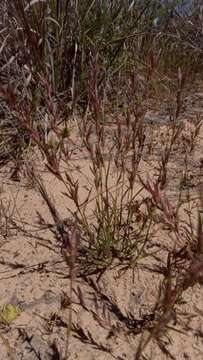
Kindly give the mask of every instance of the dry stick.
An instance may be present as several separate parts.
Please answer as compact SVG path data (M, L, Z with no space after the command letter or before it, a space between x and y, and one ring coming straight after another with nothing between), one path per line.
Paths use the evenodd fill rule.
M65 360L69 359L68 358L69 345L70 341L72 322L72 301L73 289L73 285L76 275L76 270L75 266L76 264L77 250L80 239L79 234L77 227L75 223L72 229L69 239L68 247L64 250L64 255L68 265L69 265L70 269L70 278L69 295L70 303L69 310L69 314L67 328L66 344L65 349ZM70 255L68 257L68 251Z
M42 197L45 201L50 211L57 228L62 240L62 243L63 247L66 247L69 240L69 235L67 231L67 229L65 229L64 223L59 214L54 204L50 198L43 183L41 178L39 174L36 175L33 169L32 168L29 175L32 176L32 179L36 185Z
M65 360L68 359L69 342L71 334L72 320L72 304L73 284L75 279L76 273L76 269L75 267L77 254L77 250L80 239L79 234L77 227L75 222L72 228L70 234L64 229L64 225L57 210L54 205L49 196L46 190L40 177L35 175L33 168L31 171L33 179L46 203L48 206L62 239L63 245L62 252L68 265L70 268L70 278L69 295L70 303L69 310L69 314L67 328L67 332L65 350Z

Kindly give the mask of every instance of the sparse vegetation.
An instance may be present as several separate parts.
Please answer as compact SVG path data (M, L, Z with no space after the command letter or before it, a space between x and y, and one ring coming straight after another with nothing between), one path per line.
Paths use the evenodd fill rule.
M174 334L186 334L193 330L190 321L193 317L201 317L203 312L199 308L191 315L186 307L185 293L203 283L203 207L202 112L200 108L188 111L186 102L194 92L201 96L203 60L201 6L197 3L192 14L182 16L175 10L180 1L171 1L169 8L154 1L63 1L51 0L47 1L3 0L0 5L0 129L1 133L0 164L3 169L11 167L10 183L28 181L29 191L40 197L37 213L39 223L28 224L18 209L18 198L0 198L1 247L11 242L11 230L28 239L35 239L34 249L43 248L50 258L43 261L28 259L14 262L2 253L1 267L17 272L10 277L29 275L31 283L35 274L53 274L53 288L61 276L67 282L59 292L60 302L56 311L49 310L49 297L46 304L46 316L42 316L48 348L43 356L31 341L35 333L29 334L29 329L16 325L21 344L27 344L29 351L16 351L16 359L25 359L30 351L39 359L73 359L71 344L73 339L88 347L117 359L159 359L163 358L180 359L179 354L169 350ZM126 301L124 308L114 294L106 292L101 279L113 272L116 279L128 274L132 277L132 287L139 290L141 286L139 279L134 283L135 273L145 272L146 282L153 294L143 311L142 299L129 308ZM0 336L8 354L14 359L13 347L6 338L12 328L1 322ZM130 355L118 353L114 346L118 340L130 347ZM80 312L88 315L94 325L82 324L78 320ZM52 217L52 225L41 212L42 201ZM45 169L55 187L53 193L45 183ZM16 257L23 254L23 246L19 241L21 247L11 256ZM102 338L94 329L98 328L106 334ZM194 329L194 334L202 337L201 329ZM59 195L61 207L54 200ZM45 231L46 239L38 234ZM77 358L89 357L78 353ZM57 240L53 240L52 232Z

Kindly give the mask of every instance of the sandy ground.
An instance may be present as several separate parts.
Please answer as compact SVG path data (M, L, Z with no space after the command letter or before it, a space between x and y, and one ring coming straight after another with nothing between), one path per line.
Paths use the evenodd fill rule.
M61 254L60 244L56 240L52 231L39 224L39 214L48 224L53 222L46 205L38 193L33 189L25 175L21 173L21 182L10 181L10 165L1 169L1 199L5 206L7 217L1 212L0 261L0 305L11 304L18 306L20 314L8 327L2 326L0 332L9 342L16 360L59 359L54 344L63 351L66 337L66 322L68 322L68 310L64 304L68 302L66 295L69 291L69 270ZM152 319L154 305L156 301L159 285L163 279L163 275L148 269L153 269L158 260L151 257L145 261L140 260L134 270L130 269L122 271L122 266L107 270L98 281L98 274L86 275L81 271L74 284L73 327L69 350L69 359L105 360L116 359L121 360L134 359L140 338L139 329ZM202 326L203 304L202 300L203 290L201 285L195 285L194 289L189 289L184 295L184 304L177 306L177 312L181 311L182 315L177 317L177 322L171 323L173 328L163 340L174 359L195 359L199 360L203 358L203 333ZM35 158L38 167L47 189L54 199L56 206L62 217L67 217L67 209L72 207L72 202L61 194L64 190L60 182L54 176L47 172L43 163ZM197 197L197 186L200 180L199 164L203 154L203 129L201 129L196 148L189 160L190 174L190 189L192 197ZM183 161L183 155L178 149L170 163L170 177L168 189L168 195L171 200L176 202L181 168ZM199 113L203 114L203 92L199 91L186 99L184 112L181 117L188 122ZM86 174L86 178L80 175L79 177L81 192L87 184L87 179L91 176L88 160L78 155L77 166ZM162 352L156 343L152 342L147 349L145 359L164 359L168 356ZM151 159L145 159L142 164L141 173L150 174L154 170L154 154ZM156 240L159 244L172 246L166 232L160 230ZM9 359L4 341L0 338L0 360ZM163 127L157 127L156 134L160 136ZM84 304L80 303L80 291L83 295ZM195 199L193 205L195 211L198 203ZM14 223L9 222L9 214ZM165 254L163 250L162 256L165 262Z

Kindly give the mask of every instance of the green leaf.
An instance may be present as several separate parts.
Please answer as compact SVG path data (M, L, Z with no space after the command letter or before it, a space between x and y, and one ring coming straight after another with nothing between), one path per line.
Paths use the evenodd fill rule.
M10 325L20 314L20 310L14 305L10 304L4 304L0 311L0 322L2 322L6 324L6 325Z

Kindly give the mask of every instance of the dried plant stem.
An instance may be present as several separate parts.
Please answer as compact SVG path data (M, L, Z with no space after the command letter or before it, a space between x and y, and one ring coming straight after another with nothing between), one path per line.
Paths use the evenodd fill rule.
M70 269L70 276L69 297L69 303L70 301L69 307L68 322L66 332L65 356L65 360L67 360L69 355L69 349L71 333L72 325L72 311L73 311L72 307L73 299L72 300L73 294L73 284L75 280L76 272L76 266L77 250L80 239L79 233L75 223L71 230L66 249L64 249L64 256L67 263Z
M70 278L69 295L70 304L69 307L69 313L67 326L66 333L65 353L65 360L67 360L69 355L69 349L71 333L72 323L72 303L73 285L73 277L70 273ZM71 274L71 271L70 272Z

